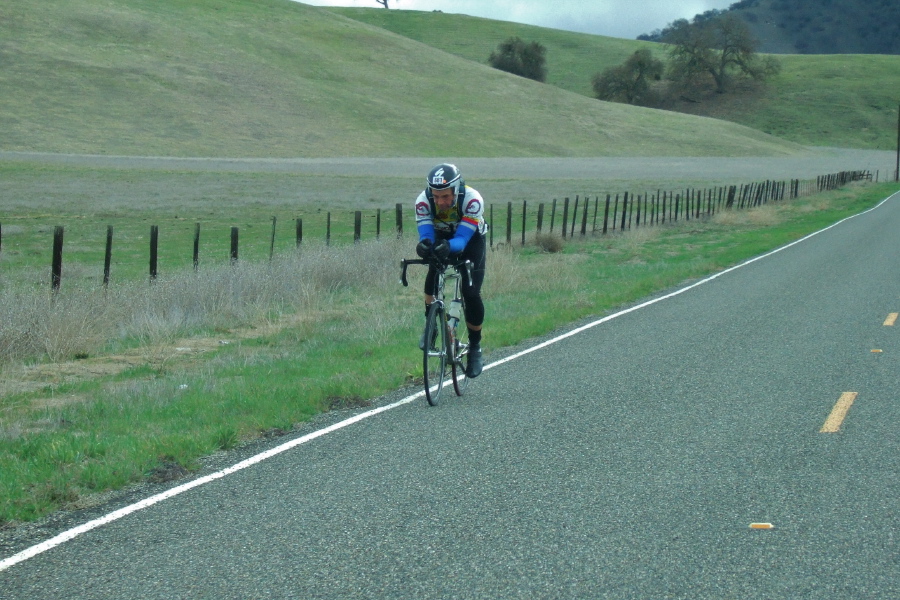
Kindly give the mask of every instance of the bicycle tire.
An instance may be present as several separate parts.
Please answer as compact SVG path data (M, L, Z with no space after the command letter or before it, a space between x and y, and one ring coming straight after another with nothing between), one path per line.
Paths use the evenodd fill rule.
M446 321L443 303L437 300L430 307L426 321L425 330L426 347L423 351L423 366L424 386L426 399L431 406L437 406L444 385L444 381L447 373L448 357L448 347Z
M463 396L469 383L469 379L465 374L465 362L468 351L469 343L469 331L464 316L457 325L453 338L452 349L452 378L454 390L457 396ZM465 308L463 303L463 313Z

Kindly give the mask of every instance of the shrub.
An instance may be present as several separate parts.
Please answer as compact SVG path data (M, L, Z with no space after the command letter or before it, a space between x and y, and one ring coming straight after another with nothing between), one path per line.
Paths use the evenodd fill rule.
M541 251L549 253L557 253L562 251L564 246L562 238L559 235L550 233L538 233L534 239L534 243Z
M499 45L496 51L492 52L489 58L489 64L495 68L540 82L546 81L546 47L536 42L527 43L517 37L511 37Z

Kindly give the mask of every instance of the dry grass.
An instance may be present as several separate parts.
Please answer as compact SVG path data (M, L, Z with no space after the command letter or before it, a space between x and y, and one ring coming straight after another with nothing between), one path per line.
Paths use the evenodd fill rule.
M271 262L246 262L172 273L153 282L122 282L105 290L86 285L67 285L55 296L42 286L0 289L0 395L50 389L49 396L35 399L31 406L78 402L78 398L61 398L51 392L60 384L113 375L132 368L147 368L160 373L200 360L223 344L285 333L296 337L296 347L315 347L317 337L363 340L378 346L408 328L417 309L426 269L409 269L409 289L398 284L400 259L413 256L408 240L375 240L351 246L305 245L300 253L292 252L276 255ZM525 281L533 292L574 292L584 283L576 268L586 258L581 254L547 253L524 260L519 248L500 248L490 251L484 293L486 300L520 292Z
M69 285L55 295L42 288L0 289L0 365L26 361L60 361L91 356L122 347L160 345L193 334L264 326L299 312L311 314L326 312L346 292L366 293L348 301L352 305L385 296L388 289L396 286L396 269L405 248L393 242L370 242L351 247L304 247L303 252L278 255L272 262L256 263L243 262L197 271L187 270L156 280L153 284L130 282L99 290L94 287Z
M746 210L722 210L712 217L712 223L725 226L759 226L764 227L777 225L783 221L783 212L778 204L770 204Z

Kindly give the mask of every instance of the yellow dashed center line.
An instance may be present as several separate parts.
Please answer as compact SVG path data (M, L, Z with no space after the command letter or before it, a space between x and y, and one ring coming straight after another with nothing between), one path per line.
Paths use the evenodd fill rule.
M857 397L858 392L844 392L838 400L829 416L819 433L833 433L838 432L851 406Z
M899 316L900 318L900 313L890 313L887 318L884 322L884 326L894 326L898 318Z

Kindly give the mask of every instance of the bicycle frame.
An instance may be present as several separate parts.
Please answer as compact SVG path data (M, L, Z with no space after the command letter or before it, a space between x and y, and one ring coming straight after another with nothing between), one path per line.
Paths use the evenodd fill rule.
M462 276L464 272L470 287L472 283L471 272L473 265L469 260L445 263L436 259L401 260L401 283L408 288L407 269L410 264L419 264L433 266L436 271L432 295L434 299L429 308L422 340L426 340L423 358L423 370L426 398L431 405L435 405L442 389L448 363L452 371L452 378L455 391L458 396L463 395L469 381L464 375L463 357L468 353L468 343L460 340L457 334L459 321L464 319L464 301L461 295ZM453 293L449 304L452 310L448 311L445 289L449 282L453 282ZM440 320L442 330L434 338L436 323ZM436 337L441 340L440 347L432 347ZM452 314L458 309L460 314ZM467 335L462 335L463 339L467 339ZM431 386L436 379L436 386ZM469 333L466 328L463 333Z

